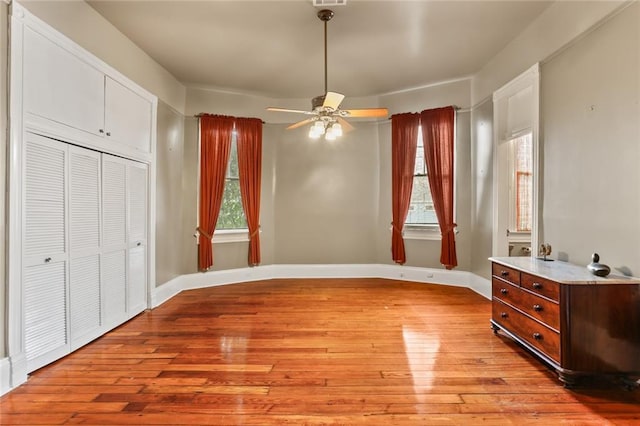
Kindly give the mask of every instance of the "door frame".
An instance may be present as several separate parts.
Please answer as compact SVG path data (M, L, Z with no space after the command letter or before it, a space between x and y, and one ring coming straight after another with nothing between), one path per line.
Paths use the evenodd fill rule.
M541 200L540 193L540 183L541 177L539 139L539 89L540 81L539 62L493 93L493 131L494 135L493 152L493 209L492 256L497 257L509 256L507 231L509 223L509 183L511 179L508 173L509 168L507 152L509 151L507 142L525 131L530 130L532 135L532 217L531 243L531 256L536 257L538 252L540 233ZM523 125L514 128L510 121L510 114L515 112L510 109L509 100L518 94L531 88L531 95L526 112L526 118Z

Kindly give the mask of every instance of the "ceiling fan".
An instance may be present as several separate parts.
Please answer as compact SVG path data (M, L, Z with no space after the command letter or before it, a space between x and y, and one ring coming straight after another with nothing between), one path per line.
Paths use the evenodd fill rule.
M324 134L327 140L334 140L344 132L352 130L353 126L348 123L345 119L351 117L357 118L376 117L385 117L389 114L387 108L374 108L341 110L339 107L345 96L339 93L327 91L327 23L334 15L334 11L327 9L319 10L317 15L320 20L324 22L324 82L325 94L312 99L312 111L297 110L273 107L267 107L268 111L299 113L313 116L306 119L290 125L287 129L294 129L312 123L309 133L310 138L318 138Z

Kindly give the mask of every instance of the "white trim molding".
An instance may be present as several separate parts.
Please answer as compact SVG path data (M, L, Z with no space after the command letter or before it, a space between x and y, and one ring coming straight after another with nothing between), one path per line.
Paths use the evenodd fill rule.
M255 281L282 278L381 278L462 287L468 288L488 299L491 299L491 284L489 280L466 271L460 271L395 265L375 264L345 264L333 265L317 264L315 265L269 265L182 275L154 289L151 296L151 308L156 307L167 301L179 293L186 290Z
M0 358L0 395L3 395L11 389L11 370L9 358Z

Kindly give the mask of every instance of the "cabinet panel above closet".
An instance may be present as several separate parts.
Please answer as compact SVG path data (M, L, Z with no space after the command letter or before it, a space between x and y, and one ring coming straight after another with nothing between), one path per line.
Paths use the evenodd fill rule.
M153 102L95 67L74 53L57 44L29 27L25 27L24 36L24 60L23 64L24 84L24 111L40 119L44 119L91 136L96 148L118 154L140 153L147 154L152 151L151 146Z

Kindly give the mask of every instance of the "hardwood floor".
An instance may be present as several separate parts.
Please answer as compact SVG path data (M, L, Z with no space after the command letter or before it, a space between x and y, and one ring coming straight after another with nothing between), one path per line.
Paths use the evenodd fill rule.
M492 333L489 324L491 303L469 289L376 279L263 280L262 281L183 292L155 310L145 313L67 357L32 374L27 383L0 398L0 423L5 424L134 424L177 425L360 424L475 425L573 424L578 425L637 424L640 420L640 392L609 383L596 383L570 390L563 388L555 375L509 339Z

